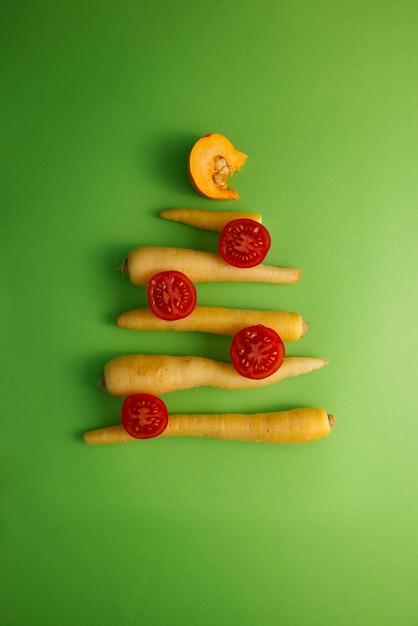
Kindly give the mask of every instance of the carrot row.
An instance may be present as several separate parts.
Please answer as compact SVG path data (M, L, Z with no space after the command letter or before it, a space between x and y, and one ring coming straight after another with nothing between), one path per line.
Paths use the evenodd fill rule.
M323 358L307 357L286 357L278 370L269 377L261 379L252 379L244 377L238 374L231 363L217 361L206 357L135 354L120 356L106 363L101 383L104 388L111 394L117 396L126 396L141 392L142 393L161 394L204 386L228 390L238 390L263 387L280 381L284 379L312 372L326 366L329 362Z
M286 411L250 414L178 414L170 415L167 429L159 436L164 437L204 437L224 440L228 440L282 444L308 443L328 436L335 421L333 416L326 413L325 409L317 408L301 408ZM123 443L137 441L126 432L122 425L117 425L94 430L84 433L83 440L90 445Z
M262 224L262 215L258 213L238 211L218 211L180 208L163 210L159 213L160 217L164 219L177 222L181 222L187 225L201 229L220 232L227 223L234 219L251 219Z
M128 329L135 330L162 331L170 330L177 331L194 331L224 335L235 335L241 328L257 324L262 324L275 330L281 337L283 341L295 341L301 338L308 331L308 324L300 314L292 312L237 309L211 306L201 306L197 305L191 314L182 319L171 321L164 320L154 315L149 307L145 307L125 312L118 317L116 322L117 326Z
M146 286L151 278L156 274L163 271L176 270L186 275L193 283L206 282L255 282L275 284L290 284L298 282L301 278L301 271L295 268L279 267L262 264L251 268L240 268L230 265L217 254L204 251L173 247L157 246L142 246L132 250L122 264L122 272L129 277L132 283L138 286Z

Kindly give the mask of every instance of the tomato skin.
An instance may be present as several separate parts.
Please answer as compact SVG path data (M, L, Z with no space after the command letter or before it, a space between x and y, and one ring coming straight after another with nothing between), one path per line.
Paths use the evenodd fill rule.
M142 393L127 396L123 403L121 412L122 424L128 434L137 439L147 439L157 437L163 433L168 424L168 412L165 403L159 398L151 394Z
M271 243L271 238L267 229L260 223L254 220L247 218L241 218L229 221L222 230L218 242L218 251L221 257L229 264L240 268L247 268L254 267L262 262L270 249Z
M193 311L196 305L197 296L195 287L188 277L184 274L176 270L167 270L159 273L153 276L148 283L147 290L148 303L150 308L154 315L167 321L172 321L185 318Z
M266 378L276 372L282 364L285 356L285 347L280 337L276 331L263 325L259 324L244 328L237 332L233 338L230 349L230 354L231 360L236 371L242 376L253 379L261 379Z

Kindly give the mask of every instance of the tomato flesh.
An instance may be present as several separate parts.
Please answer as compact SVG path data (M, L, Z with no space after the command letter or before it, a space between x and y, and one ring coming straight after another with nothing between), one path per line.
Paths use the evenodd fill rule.
M285 356L285 348L283 342L277 332L272 329L260 324L246 327L237 332L233 338L230 350L230 354L231 360L236 371L242 376L253 379L261 379L266 378L276 372L282 364Z
M122 406L121 416L123 426L130 436L139 439L145 439L157 437L164 431L168 424L168 412L165 403L159 398L151 394L140 393L126 397Z
M181 272L173 270L161 272L153 276L150 280L147 287L147 294L149 306L154 315L164 320L171 321L185 318L193 311L196 305L196 290L193 284L187 276Z
M230 221L226 224L221 232L218 243L218 250L221 257L229 264L241 268L247 268L254 267L262 262L267 254L271 244L271 240L269 232L263 225L256 221L248 218L241 218Z

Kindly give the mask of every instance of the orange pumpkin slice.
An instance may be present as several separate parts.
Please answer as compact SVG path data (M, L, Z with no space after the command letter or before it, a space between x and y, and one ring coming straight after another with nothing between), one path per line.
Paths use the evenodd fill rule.
M247 155L237 150L227 138L217 133L211 133L200 138L194 145L189 155L188 172L190 180L195 189L204 197L219 200L237 200L239 196L236 190L228 187L227 178L240 169L247 159Z

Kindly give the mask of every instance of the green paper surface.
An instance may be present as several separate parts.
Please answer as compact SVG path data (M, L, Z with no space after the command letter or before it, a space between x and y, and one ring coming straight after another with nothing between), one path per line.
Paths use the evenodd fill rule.
M6 2L1 6L1 295L0 622L2 626L98 625L149 626L413 626L418 623L417 384L417 57L418 4L405 0L333 2L325 0L238 2L78 1ZM129 250L143 244L173 245L216 251L217 235L159 219L159 210L177 207L261 212L272 237L269 264L301 268L304 277L297 285L207 284L197 286L200 304L298 311L311 324L302 341L286 345L288 354L324 357L330 362L324 369L256 391L229 392L202 388L164 395L169 412L257 412L318 405L334 415L337 423L328 438L307 445L281 446L198 439L159 439L116 446L86 446L82 432L120 422L121 401L96 387L107 360L135 352L198 355L228 360L229 338L199 334L136 332L115 327L118 314L146 303L145 293L117 270ZM237 202L218 202L199 197L187 178L187 156L195 140L211 131L226 135L249 159L230 181L241 197Z

